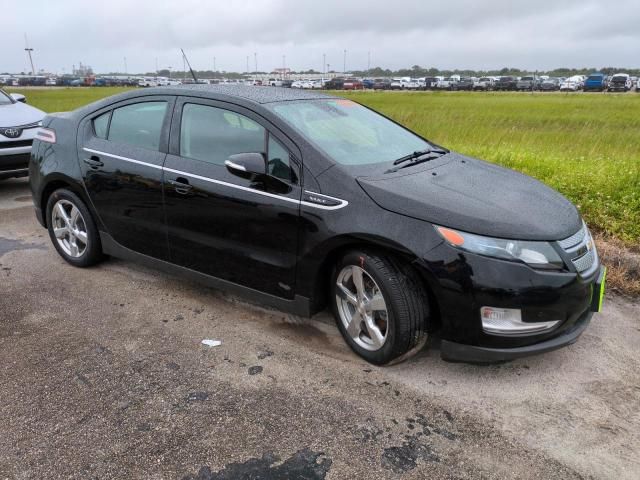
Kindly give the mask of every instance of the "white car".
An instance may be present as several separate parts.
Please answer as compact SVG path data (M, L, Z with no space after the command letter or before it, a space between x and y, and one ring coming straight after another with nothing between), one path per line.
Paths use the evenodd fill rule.
M305 87L304 86L305 81L298 80L293 82L292 81L291 88L297 88L301 89Z
M636 87L636 92L639 93L640 93L640 79L638 79Z
M475 80L473 84L473 90L489 91L494 89L495 79L492 77L482 77Z
M460 76L452 76L439 81L436 85L436 88L440 90L449 90L453 89L454 85L458 82L460 81Z
M560 87L560 91L578 91L582 89L584 85L584 78L580 75L576 75L578 76L573 76L566 79L562 82Z
M322 82L318 80L311 80L303 82L302 87L304 89L322 89L323 87Z
M27 176L32 142L36 137L42 120L46 114L42 111L26 104L25 96L15 93L10 95L0 89L0 180L13 177Z
M629 74L623 73L619 73L612 76L609 82L608 91L613 92L617 91L626 92L633 88L632 82Z

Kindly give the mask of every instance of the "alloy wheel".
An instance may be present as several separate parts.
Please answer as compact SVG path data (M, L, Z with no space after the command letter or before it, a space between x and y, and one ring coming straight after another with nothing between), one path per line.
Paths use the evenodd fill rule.
M387 307L381 290L373 278L361 267L354 265L350 265L343 268L337 277L336 284L336 300L340 319L349 337L358 345L366 350L373 351L381 349L387 340L389 323Z
M84 254L88 246L88 235L85 221L79 209L71 202L67 200L58 200L53 207L51 215L52 228L58 244L65 254L72 258L79 258Z

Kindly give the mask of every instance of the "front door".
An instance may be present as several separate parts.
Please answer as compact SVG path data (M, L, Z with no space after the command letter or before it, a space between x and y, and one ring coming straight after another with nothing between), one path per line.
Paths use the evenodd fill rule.
M162 180L164 163L168 146L169 121L175 98L152 96L120 103L96 113L81 123L78 138L78 156L88 194L93 205L108 234L121 245L134 251L168 261L169 255L163 206Z
M170 152L165 163L165 204L171 259L173 263L244 286L285 298L294 298L301 189L299 154L295 146L275 128L252 111L228 103L183 98L177 100L171 132ZM230 155L247 152L262 153L268 160L270 176L259 182L241 178L229 172L224 164Z

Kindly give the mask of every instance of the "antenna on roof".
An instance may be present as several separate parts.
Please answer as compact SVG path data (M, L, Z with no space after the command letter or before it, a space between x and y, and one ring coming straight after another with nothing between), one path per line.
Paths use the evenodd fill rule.
M196 84L199 83L197 78L193 70L185 53L183 49L181 48L182 55L189 69L194 81Z

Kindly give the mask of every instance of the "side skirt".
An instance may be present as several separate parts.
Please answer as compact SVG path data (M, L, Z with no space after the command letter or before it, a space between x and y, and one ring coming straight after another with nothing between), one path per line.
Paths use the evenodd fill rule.
M178 276L203 284L207 286L241 296L250 302L262 306L271 307L284 312L304 317L311 317L311 303L309 298L297 294L293 300L289 300L269 294L222 279L208 275L136 252L119 244L107 233L100 231L100 236L103 252L108 255L160 270L166 273Z

